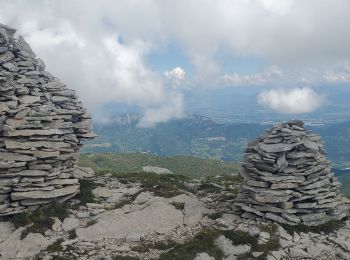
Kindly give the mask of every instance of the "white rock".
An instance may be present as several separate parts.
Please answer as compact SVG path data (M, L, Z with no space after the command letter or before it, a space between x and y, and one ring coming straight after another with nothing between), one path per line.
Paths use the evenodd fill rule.
M211 256L204 252L202 253L197 253L197 254L193 260L215 260L215 258Z
M95 216L106 211L105 209L95 209L90 212L91 214L91 215Z
M142 168L144 172L160 174L173 174L173 172L165 168L163 168L152 166L145 166Z
M105 187L99 187L95 188L92 192L95 197L99 197L106 198L110 197L112 193L111 190Z
M110 195L106 201L106 202L111 203L117 203L121 201L124 196L124 194L123 193L115 192L112 191L111 195Z
M40 100L40 97L36 96L26 95L22 96L19 99L20 103L27 104L35 103L36 102Z
M294 247L293 247L289 249L289 253L290 257L297 258L310 258L310 255L302 249L301 250L300 246L296 246Z
M226 238L225 236L221 235L215 240L215 245L220 249L222 250L225 256L234 255L241 255L250 252L251 248L251 246L249 245L233 245L232 241Z
M20 241L22 233L25 229L24 227L19 227L21 228L16 229L7 239L0 244L0 253L2 258L7 259L15 258L17 254L17 252L21 245L21 241Z
M91 209L99 209L104 208L104 205L103 204L93 203L86 203L86 206Z
M88 218L90 216L90 212L88 211L79 211L76 213L76 217L79 218Z
M140 241L143 236L143 234L141 233L132 232L128 234L127 233L126 239L125 237L126 242L140 242Z
M256 258L262 255L264 252L252 252L252 256Z
M16 257L21 258L26 258L38 255L41 251L47 247L50 243L42 234L38 233L29 233L21 242L20 247L17 252Z
M259 244L263 244L270 240L270 234L267 232L261 232L259 235L258 242Z
M77 166L74 171L73 174L74 177L79 179L90 178L94 177L95 175L95 173L93 169L92 168L84 167Z
M79 225L79 220L75 218L71 217L67 217L69 218L65 218L62 224L62 229L65 231L69 231L78 227Z
M14 227L11 222L0 222L0 243L5 240L13 233L14 229Z
M195 225L202 219L205 214L209 213L209 211L205 206L205 204L197 199L191 199L187 201L186 201L184 205L184 224L187 225Z
M283 259L286 255L285 251L281 250L277 251L271 251L270 253L274 258L278 260Z
M56 217L51 218L55 221L54 222L51 228L52 230L57 232L62 230L62 222Z
M183 216L181 212L167 203L161 201L152 203L143 209L130 212L124 212L123 209L115 209L101 214L98 219L96 224L90 226L85 228L78 228L76 232L80 240L89 241L95 241L106 238L122 239L132 232L139 233L157 232L163 234L175 229L183 224Z
M31 259L39 254L41 250L44 250L51 242L45 238L42 234L38 233L29 233L22 241L21 238L22 233L26 228L22 227L14 231L5 241L0 244L0 251L1 259Z

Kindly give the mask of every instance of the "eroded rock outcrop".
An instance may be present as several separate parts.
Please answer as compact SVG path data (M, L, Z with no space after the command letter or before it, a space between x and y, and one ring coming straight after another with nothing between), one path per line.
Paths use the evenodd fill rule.
M15 38L16 29L0 24L0 216L9 215L21 212L27 208L39 204L45 204L57 199L64 200L75 195L79 190L79 182L73 176L76 155L83 139L93 138L95 134L91 133L91 120L82 105L78 100L74 90L69 89L58 79L45 70L45 64L41 59L37 58L28 43L26 43L22 36Z
M326 154L320 136L305 129L302 121L295 120L275 126L264 135L258 138L247 146L241 174L245 181L236 200L236 205L244 211L243 216L257 218L264 218L291 225L302 223L308 225L318 225L336 219L341 219L348 215L349 211L348 200L342 196L339 190L340 184L332 172L330 163L326 158Z

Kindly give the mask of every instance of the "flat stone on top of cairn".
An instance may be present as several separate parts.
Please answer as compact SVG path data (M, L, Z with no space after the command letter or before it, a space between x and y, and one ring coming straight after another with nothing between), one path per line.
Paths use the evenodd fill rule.
M74 90L68 89L59 79L52 76L49 72L45 71L45 64L41 59L37 58L29 45L22 36L15 38L16 30L0 23L0 216L13 215L35 207L40 204L45 204L55 200L63 201L75 195L79 190L79 182L73 175L75 167L76 156L82 140L95 137L91 129L91 119L78 100Z
M243 211L242 217L267 219L289 225L303 224L311 226L322 224L332 220L339 220L349 215L349 200L342 195L339 190L340 185L331 169L330 161L326 160L326 154L320 136L305 129L302 121L294 120L273 127L262 136L247 145L241 172L244 182L234 204Z

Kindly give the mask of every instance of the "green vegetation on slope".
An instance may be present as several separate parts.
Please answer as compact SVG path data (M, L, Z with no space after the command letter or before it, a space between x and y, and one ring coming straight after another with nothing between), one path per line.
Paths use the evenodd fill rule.
M105 153L103 154L83 154L80 156L79 163L81 166L90 167L94 169L99 174L110 172L114 174L120 174L140 172L142 171L142 167L147 166L155 166L169 169L175 173L187 176L221 175L238 173L239 169L239 164L224 162L217 160L209 160L186 156L162 157L154 155L142 153L129 153L125 154L111 153Z
M223 252L219 249L215 243L215 241L220 235L224 235L228 239L235 245L242 245L247 244L251 246L251 252L262 252L263 254L259 257L254 259L259 259L263 260L267 258L267 254L272 251L278 250L280 247L275 225L271 225L260 228L264 231L270 234L271 238L266 244L258 244L258 236L253 236L246 232L240 231L228 230L206 229L202 230L192 239L182 244L178 244L168 251L160 255L159 260L192 260L199 253L205 252L211 256L218 260L223 258ZM253 257L249 252L247 254L239 256L237 259L253 259Z

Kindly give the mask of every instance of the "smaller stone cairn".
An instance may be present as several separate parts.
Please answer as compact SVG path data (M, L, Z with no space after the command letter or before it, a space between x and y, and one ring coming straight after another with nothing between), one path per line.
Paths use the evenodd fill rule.
M41 204L45 204L55 200L63 201L73 196L79 192L79 182L74 176L76 156L81 146L81 141L95 136L91 130L91 119L78 100L74 90L69 89L56 78L46 71L44 62L35 55L28 43L26 43L22 36L15 38L16 30L0 23L0 216L16 214L35 207Z
M290 225L303 224L311 226L322 224L332 220L339 220L349 215L349 202L339 191L340 184L331 170L330 162L326 158L326 154L320 136L305 129L303 121L295 120L275 126L264 135L249 143L244 158L241 175L244 179L244 183L236 200L235 205L243 211L242 217L268 219L281 223Z

